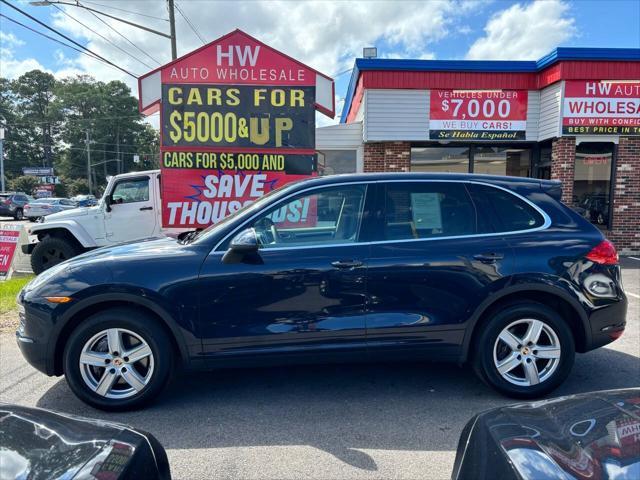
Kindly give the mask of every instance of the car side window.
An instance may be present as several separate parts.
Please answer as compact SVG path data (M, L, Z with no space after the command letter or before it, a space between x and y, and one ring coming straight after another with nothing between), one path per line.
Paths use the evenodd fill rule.
M59 202L63 205L68 206L75 206L75 202L66 199L63 199Z
M142 178L140 179L125 180L117 183L111 196L113 204L121 204L148 201L149 199L149 178Z
M442 237L472 235L477 233L477 222L475 208L463 184L452 182L405 182L387 184L385 190L385 211L379 240L395 240L422 239Z
M509 232L527 230L537 228L544 224L544 218L535 208L520 198L513 194L501 189L485 185L475 184L470 184L469 188L478 208L480 216L484 217L484 221L491 219L495 229L498 232Z
M366 185L344 185L335 187L317 189L297 195L282 202L260 214L248 227L254 227L262 249L325 244L340 244L357 242L363 213L366 191Z

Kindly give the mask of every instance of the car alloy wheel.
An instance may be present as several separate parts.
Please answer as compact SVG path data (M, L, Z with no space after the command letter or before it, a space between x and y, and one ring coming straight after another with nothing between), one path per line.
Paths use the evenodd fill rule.
M530 387L541 383L552 377L560 364L562 351L559 338L555 331L547 324L540 320L534 319L520 319L511 323L504 328L498 336L493 347L493 361L495 367L502 378L512 384L523 387Z
M144 389L152 378L154 371L154 357L150 346L141 336L130 330L119 328L110 328L101 331L92 337L84 344L79 359L80 372L83 380L92 391L103 397L113 399L125 399L136 395Z

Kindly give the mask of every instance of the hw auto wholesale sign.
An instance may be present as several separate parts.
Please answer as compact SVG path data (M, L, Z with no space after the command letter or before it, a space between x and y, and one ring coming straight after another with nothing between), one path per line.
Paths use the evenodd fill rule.
M524 140L526 135L526 122L527 116L528 94L527 90L490 90L484 91L435 89L430 92L429 138L437 140Z
M334 116L333 80L273 49L241 31L237 30L141 78L140 85L140 109L147 114L159 109L161 114L161 150L163 227L199 228L216 223L245 205L286 183L316 174L317 168L315 149L315 110Z
M565 81L562 127L562 133L569 135L583 134L594 135L640 135L640 82L623 81L619 82L605 81L572 81Z

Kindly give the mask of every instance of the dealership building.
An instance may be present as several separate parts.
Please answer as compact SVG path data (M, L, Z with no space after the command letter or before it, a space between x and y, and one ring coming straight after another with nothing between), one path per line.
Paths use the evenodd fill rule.
M563 185L563 201L603 230L622 253L640 253L640 49L559 48L537 61L410 60L368 58L356 59L339 124L315 129L320 173L373 172L464 172L497 175L525 176L544 179L559 179Z

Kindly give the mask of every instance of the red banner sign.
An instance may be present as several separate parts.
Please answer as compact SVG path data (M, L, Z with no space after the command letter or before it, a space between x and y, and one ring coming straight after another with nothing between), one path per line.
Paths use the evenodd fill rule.
M0 230L0 278L4 278L8 275L18 242L20 231L19 229L8 229L3 226Z
M572 81L565 81L562 127L562 133L569 135L583 134L594 135L640 135L640 82L586 81Z
M430 91L430 106L429 135L430 139L445 140L524 140L526 136L526 129L528 94L527 90L489 90L485 91L465 90L450 90L439 89Z
M208 225L216 223L245 206L252 203L262 196L290 182L308 177L308 175L289 175L282 172L271 172L222 170L214 171L208 169L190 170L180 169L171 171L171 175L163 177L163 203L167 207L163 209L163 224L167 226L193 228L200 225ZM286 220L293 223L303 221L308 217L301 204L299 208L291 206L294 211L281 213L282 218L274 221L276 223Z

